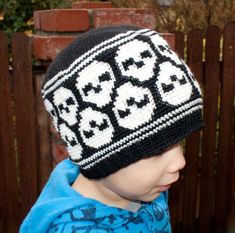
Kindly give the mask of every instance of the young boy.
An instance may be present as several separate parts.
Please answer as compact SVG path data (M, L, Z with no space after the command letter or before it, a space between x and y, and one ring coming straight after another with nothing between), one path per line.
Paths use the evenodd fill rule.
M167 43L159 34L154 31L133 26L119 25L92 30L80 36L58 55L49 68L46 77L42 90L42 94L46 108L52 118L55 128L66 143L67 148L70 158L63 161L57 165L43 191L21 226L20 233L42 233L46 232L75 233L100 233L109 232L122 233L171 232L170 219L167 201L169 187L179 179L179 172L185 165L181 141L195 131L201 129L205 126L202 116L203 101L200 88L186 64L172 51Z

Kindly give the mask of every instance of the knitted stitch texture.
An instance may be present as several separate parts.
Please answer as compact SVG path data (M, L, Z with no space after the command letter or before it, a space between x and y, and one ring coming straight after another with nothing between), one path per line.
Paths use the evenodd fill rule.
M205 127L202 115L203 102L201 88L187 65L170 48L167 42L156 32L149 29L145 29L132 26L121 25L95 29L81 35L59 54L49 67L42 90L42 94L46 108L52 118L54 124L60 135L66 143L71 160L79 165L82 174L88 178L97 179L107 176L130 164L147 157L160 154L170 146L179 142L195 131Z

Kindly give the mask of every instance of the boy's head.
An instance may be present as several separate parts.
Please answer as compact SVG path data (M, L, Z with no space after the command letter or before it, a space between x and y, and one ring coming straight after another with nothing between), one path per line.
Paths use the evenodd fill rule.
M160 154L173 145L177 144L193 132L204 127L202 116L202 109L203 105L200 87L187 66L170 48L166 41L155 31L131 26L121 25L95 29L80 36L59 54L49 68L46 77L42 90L43 99L47 110L51 116L55 127L66 143L71 160L78 164L83 175L92 179L98 179L109 175L140 160Z

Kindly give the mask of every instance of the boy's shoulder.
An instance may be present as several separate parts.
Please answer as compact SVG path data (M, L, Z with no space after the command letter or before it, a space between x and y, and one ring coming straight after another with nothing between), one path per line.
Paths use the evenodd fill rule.
M170 229L170 220L167 200L168 196L168 192L163 192L159 197L150 203L142 203L141 207L137 212L133 212L126 210L105 205L98 201L84 197L73 189L70 186L79 174L79 168L69 160L64 160L55 167L48 182L36 203L29 214L24 225L24 229L33 228L22 232L31 232L32 230L35 232L55 232L68 233L77 232L81 233L85 232L94 233L99 229L99 233L106 232L127 232L129 228L133 232L139 232L140 229L143 232L149 232L148 227L157 227L158 231L163 229L167 232L171 232L165 229Z
M97 201L90 200L89 204L89 198L87 198L87 204L78 206L75 207L66 211L55 219L55 221L51 224L49 232L55 232L55 230L62 233L75 232L83 233L87 232L91 233L99 231L100 232L116 232L116 233L129 231L130 232L150 232L150 229L156 228L156 230L164 230L164 232L171 232L169 211L168 207L167 198L168 194L164 191L158 198L153 201L149 203L143 203L137 212L132 212L127 210L114 207L108 206Z

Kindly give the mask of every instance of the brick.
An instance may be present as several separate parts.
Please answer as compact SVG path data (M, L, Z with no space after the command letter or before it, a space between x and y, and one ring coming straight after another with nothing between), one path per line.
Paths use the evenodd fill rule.
M34 24L34 28L39 30L41 28L40 23L40 13L43 11L34 11L33 18Z
M93 26L96 28L102 26L108 25L123 24L130 24L148 28L153 29L156 27L156 23L155 14L153 10L145 9L130 9L125 8L125 9L121 8L117 9L118 8L113 8L111 9L100 9L92 10L91 15L92 13L92 18Z
M36 12L34 13L35 19L34 17L35 23L35 28L43 31L64 32L84 31L88 30L89 26L89 14L87 10L75 9L57 9L53 10L48 10Z
M75 39L75 36L46 36L34 35L33 38L33 54L37 59L48 60L53 60L57 54L71 42Z
M107 8L112 8L112 2L76 2L72 4L72 8L85 9L92 9Z

